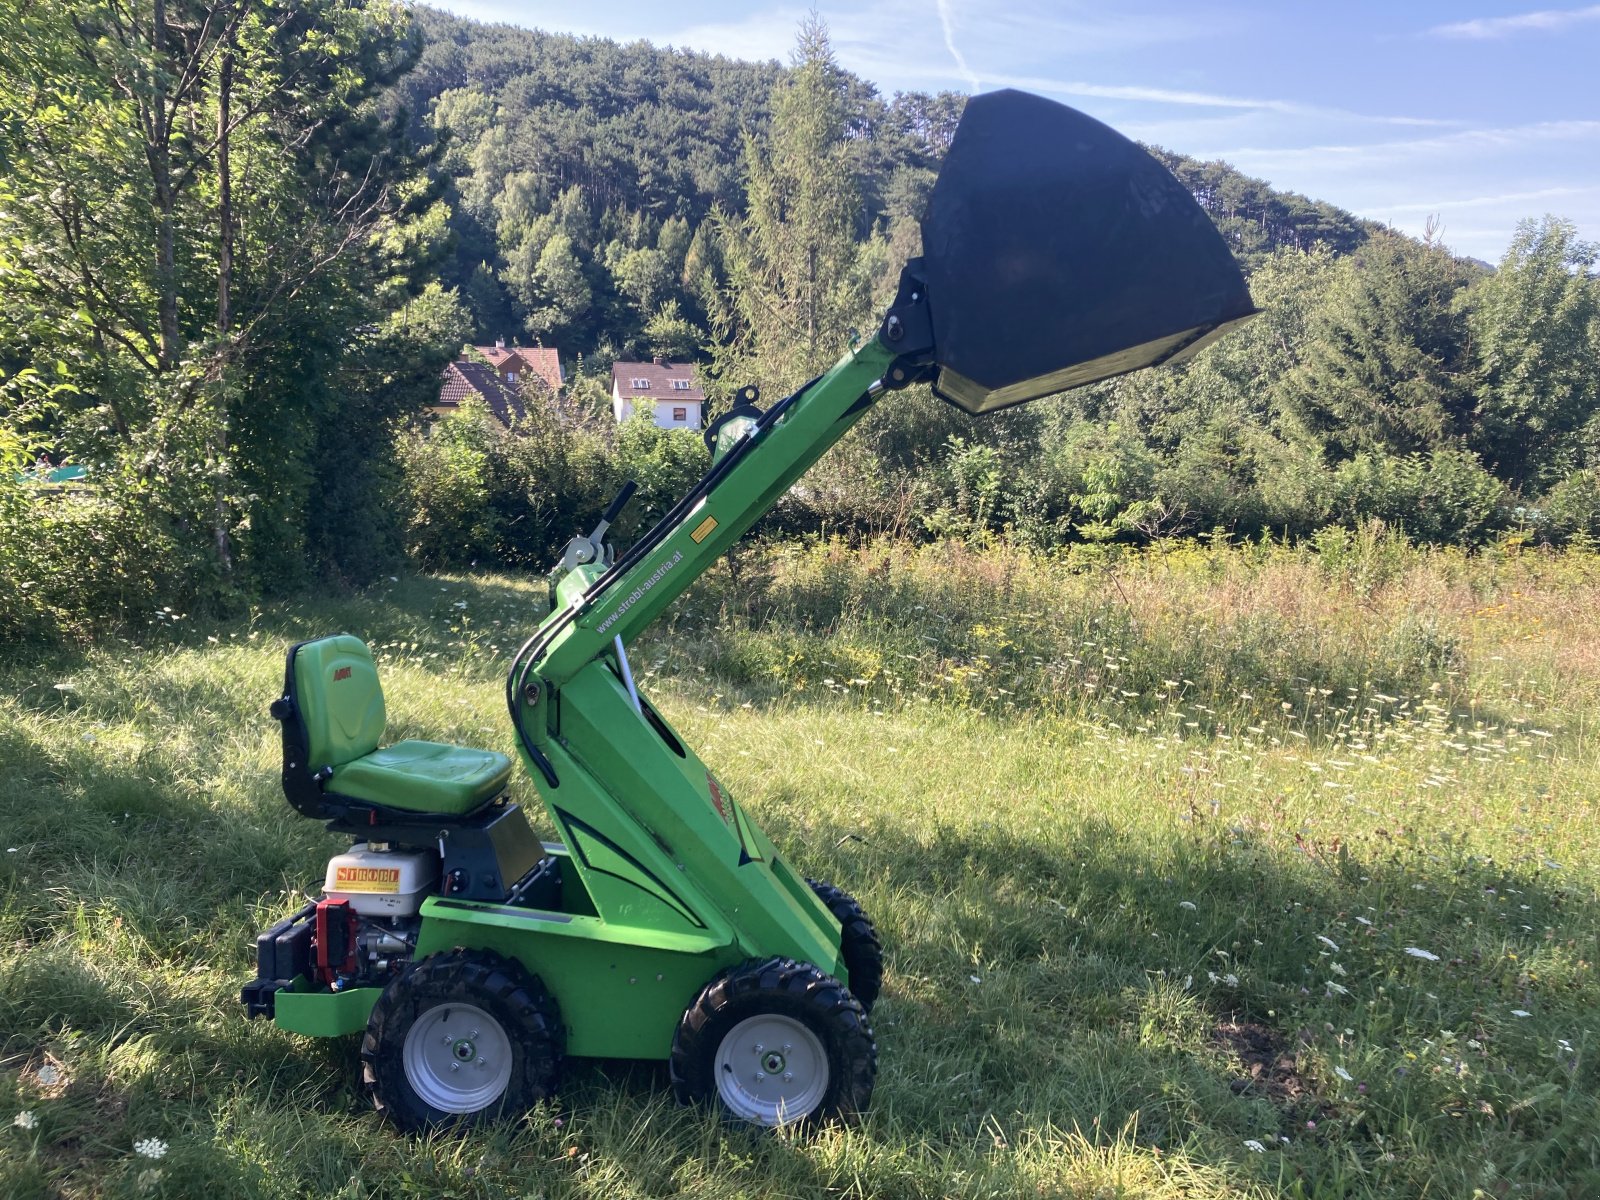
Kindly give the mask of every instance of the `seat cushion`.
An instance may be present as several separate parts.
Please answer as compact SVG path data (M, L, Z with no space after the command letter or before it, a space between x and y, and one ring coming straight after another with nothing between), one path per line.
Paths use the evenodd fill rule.
M458 815L470 812L503 791L510 774L512 763L504 754L486 750L406 739L335 768L325 790L346 798L406 811Z

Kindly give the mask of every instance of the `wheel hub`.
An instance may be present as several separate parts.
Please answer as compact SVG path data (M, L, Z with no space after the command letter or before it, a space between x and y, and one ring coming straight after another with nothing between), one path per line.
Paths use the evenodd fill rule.
M438 1111L450 1113L474 1113L491 1105L502 1097L511 1079L512 1059L510 1038L496 1018L483 1010L467 1004L440 1005L421 1014L408 1031L402 1054L407 1081L420 1099Z
M805 1118L819 1107L827 1091L830 1078L828 1057L820 1039L805 1023L787 1016L766 1013L737 1023L723 1038L716 1053L715 1070L718 1096L733 1115L762 1125L777 1126Z

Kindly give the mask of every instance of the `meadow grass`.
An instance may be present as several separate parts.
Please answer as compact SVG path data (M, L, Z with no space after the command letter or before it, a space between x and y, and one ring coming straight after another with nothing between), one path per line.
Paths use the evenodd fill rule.
M392 579L360 595L305 599L211 626L154 613L148 629L78 649L12 649L0 667L0 1196L239 1196L1577 1197L1600 1195L1599 1011L1594 712L1600 681L1600 560L1589 554L1419 552L1372 537L1323 552L1182 545L1099 563L998 549L829 544L748 550L712 574L634 648L635 667L662 709L803 870L853 890L877 921L888 950L887 988L873 1016L881 1067L872 1109L860 1125L800 1136L751 1134L670 1102L663 1070L647 1064L575 1062L557 1104L495 1131L417 1139L391 1132L358 1087L354 1040L307 1040L243 1018L237 988L253 974L253 933L296 906L342 842L291 811L279 792L276 728L266 717L288 641L345 628L375 645L390 706L390 733L512 749L498 673L541 609L542 584L506 577Z

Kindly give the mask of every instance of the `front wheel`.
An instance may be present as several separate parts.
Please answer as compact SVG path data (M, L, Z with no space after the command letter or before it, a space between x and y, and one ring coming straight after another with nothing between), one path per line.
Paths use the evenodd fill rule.
M456 950L430 957L410 967L387 986L373 1008L361 1049L364 1076L378 1109L402 1129L410 1131L479 1123L526 1111L555 1092L564 1038L557 1006L539 980L514 961L489 951Z
M868 1106L875 1081L876 1046L862 1006L849 990L811 964L776 958L746 963L717 977L703 990L681 1019L671 1051L670 1075L679 1102L715 1102L732 1118L767 1127L832 1119L850 1119Z

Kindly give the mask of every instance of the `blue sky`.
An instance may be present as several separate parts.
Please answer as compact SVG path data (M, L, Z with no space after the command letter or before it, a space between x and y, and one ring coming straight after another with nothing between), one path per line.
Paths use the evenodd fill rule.
M897 90L1026 88L1071 104L1141 140L1200 158L1223 158L1250 174L1417 234L1435 214L1445 243L1461 253L1498 261L1519 218L1552 212L1575 220L1585 238L1600 241L1600 4L1550 8L1475 0L1400 4L1353 0L1338 4L1129 0L1114 5L1038 0L864 0L852 5L818 2L841 64L891 94ZM433 0L460 15L538 28L786 61L808 3L614 0L578 6L567 0Z

